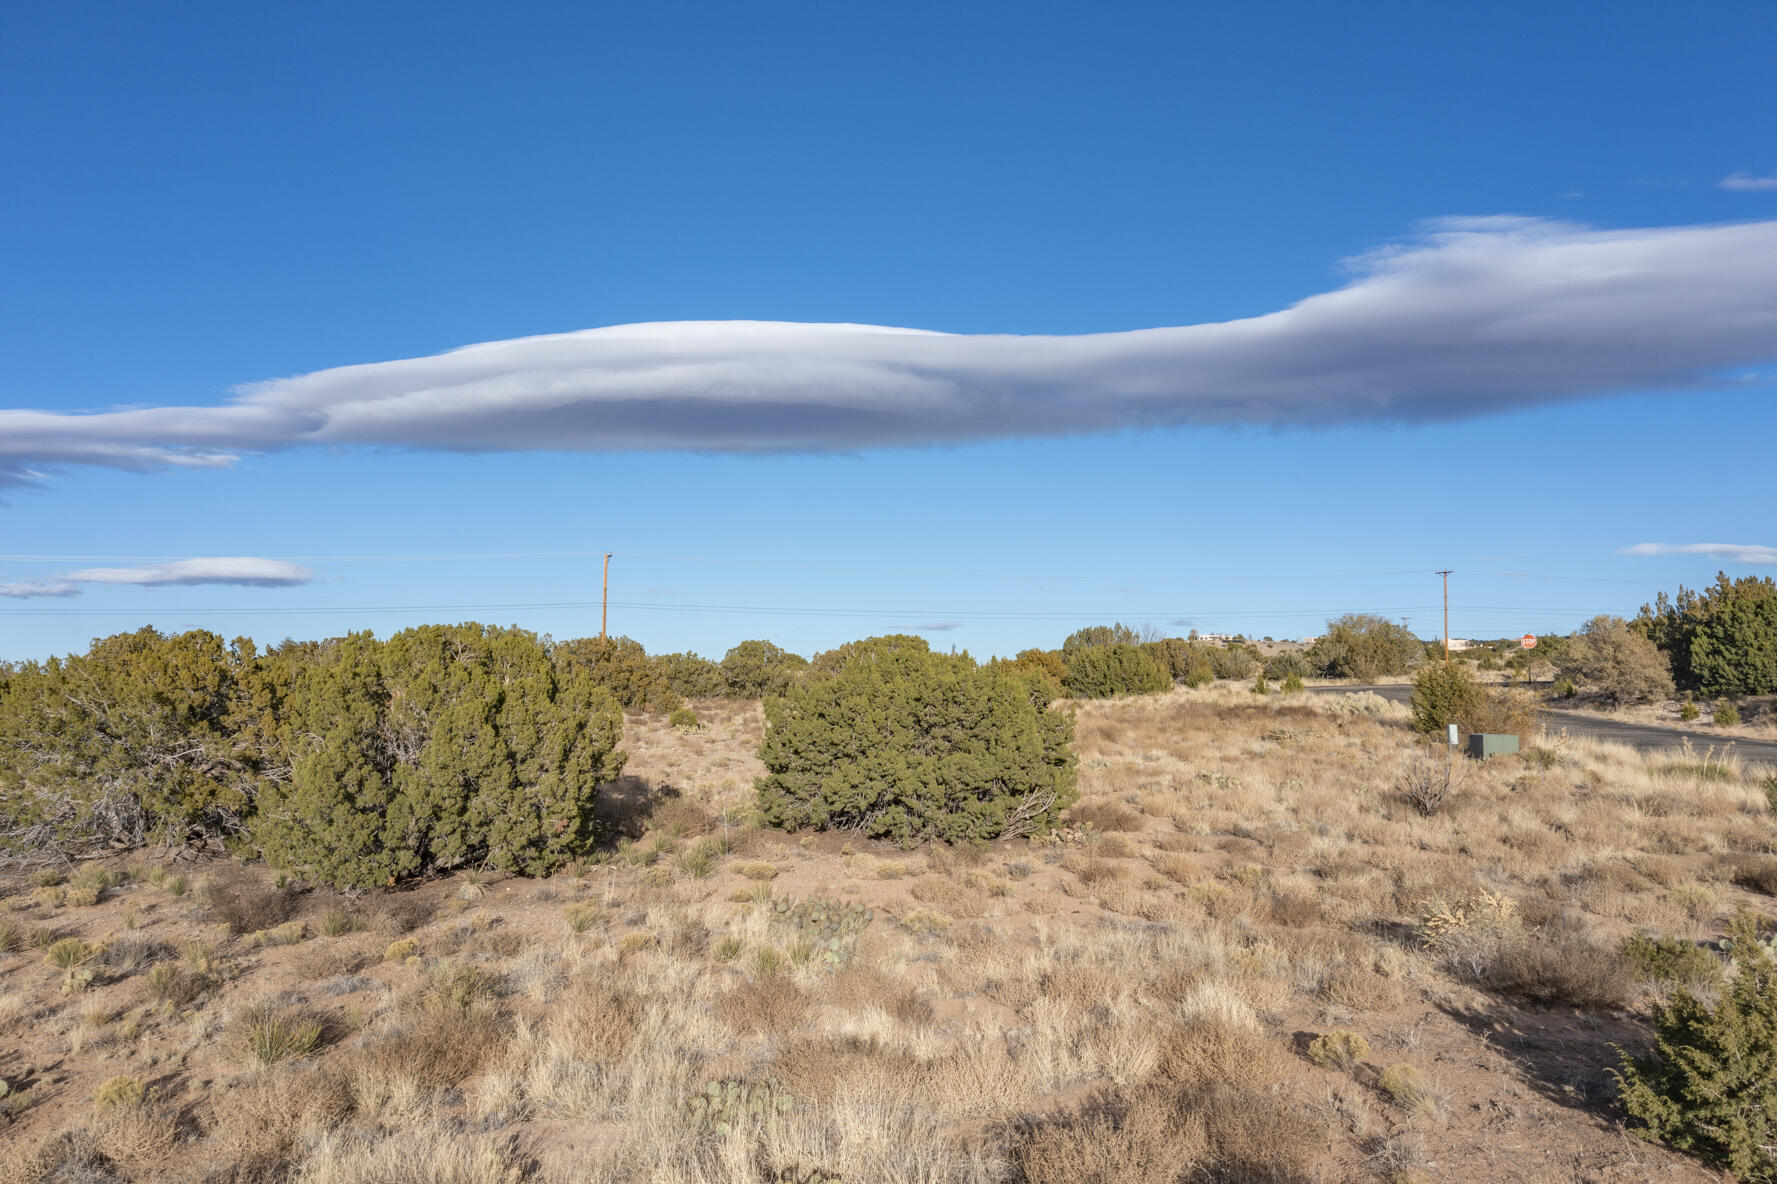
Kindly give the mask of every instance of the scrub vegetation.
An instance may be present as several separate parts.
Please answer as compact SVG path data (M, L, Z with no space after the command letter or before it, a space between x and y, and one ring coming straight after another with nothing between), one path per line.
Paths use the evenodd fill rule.
M1426 744L1428 722L1526 701L1399 649L1425 690L1411 708L1367 693L1251 694L1278 647L1149 637L1116 626L985 665L902 636L860 641L805 661L764 642L721 664L766 698L667 698L647 688L712 678L687 655L644 659L662 679L600 674L636 661L628 646L555 645L522 631L461 626L259 650L204 635L125 634L65 662L9 669L0 699L8 851L0 878L0 1180L212 1182L864 1182L1556 1181L1770 1179L1771 937L1777 880L1776 773L1729 758L1692 763L1539 732L1522 753L1478 763ZM1064 698L1078 671L1137 670L1163 688ZM1338 653L1372 653L1353 631Z

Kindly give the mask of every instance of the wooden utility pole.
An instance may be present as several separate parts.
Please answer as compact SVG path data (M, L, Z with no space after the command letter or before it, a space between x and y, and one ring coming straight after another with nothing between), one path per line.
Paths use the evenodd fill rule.
M601 601L601 639L605 639L607 635L608 606L609 565L613 553L605 553L603 569L603 583Z
M1443 570L1436 573L1442 577L1443 581L1444 644L1444 657L1447 665L1450 660L1450 644L1448 614L1448 578L1453 570Z

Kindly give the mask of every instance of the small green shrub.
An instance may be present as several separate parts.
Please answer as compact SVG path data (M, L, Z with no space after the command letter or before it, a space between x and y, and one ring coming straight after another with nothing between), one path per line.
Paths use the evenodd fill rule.
M1294 673L1290 673L1282 680L1281 691L1285 694L1296 694L1303 693L1305 689L1302 678Z
M1125 695L1157 693L1170 688L1172 680L1155 659L1140 647L1132 644L1090 646L1067 653L1066 690L1071 697L1086 699L1110 698Z
M1256 678L1251 688L1251 692L1263 696L1268 695L1272 693L1271 688L1264 674L1260 673Z
M402 938L390 943L384 951L384 960L391 962L404 962L409 958L418 954L419 944L414 938Z
M1637 932L1624 939L1620 951L1633 967L1638 977L1652 982L1677 984L1689 989L1712 989L1724 981L1722 965L1716 957L1701 947L1678 938L1657 938Z
M701 722L695 712L688 707L681 706L670 713L668 718L669 726L676 730L696 731L702 728Z
M910 845L926 839L981 840L1047 831L1077 796L1072 715L1035 707L1023 682L995 667L980 668L967 655L943 655L890 637L865 642L834 676L797 685L787 696L766 700L767 730L758 752L769 773L755 787L761 816L768 825L789 829L856 828L869 835ZM1139 650L1133 650L1158 678L1160 670Z
M1366 1039L1356 1032L1345 1030L1336 1030L1317 1037L1308 1045L1307 1054L1311 1062L1320 1067L1333 1069L1343 1072L1350 1072L1369 1055L1370 1049Z
M142 1079L125 1075L109 1078L99 1086L94 1098L95 1108L102 1111L117 1108L133 1108L142 1106L147 1099L148 1087Z
M1552 686L1552 692L1558 698L1565 700L1570 700L1576 697L1578 693L1578 689L1575 683L1570 679L1563 678L1556 681Z
M1412 708L1414 727L1423 733L1442 733L1453 722L1466 731L1472 731L1486 709L1486 693L1466 664L1439 663L1425 665L1413 681Z
M1777 813L1777 771L1764 776L1761 786L1769 808L1773 813Z
M1265 661L1263 668L1264 675L1268 678L1283 682L1294 676L1299 680L1311 674L1312 670L1307 660L1301 653L1294 651L1284 651L1274 655Z
M1741 721L1741 716L1735 705L1730 702L1724 700L1719 703L1714 712L1712 718L1716 725L1726 727L1738 725Z
M1736 971L1714 1008L1683 989L1653 1008L1655 1048L1644 1057L1623 1056L1616 1074L1624 1107L1644 1128L1638 1132L1730 1170L1740 1179L1763 1182L1777 1179L1777 961L1759 937L1755 921L1743 914L1735 923L1730 953Z
M1682 721L1691 722L1699 718L1701 712L1695 703L1688 698L1681 705L1679 714Z

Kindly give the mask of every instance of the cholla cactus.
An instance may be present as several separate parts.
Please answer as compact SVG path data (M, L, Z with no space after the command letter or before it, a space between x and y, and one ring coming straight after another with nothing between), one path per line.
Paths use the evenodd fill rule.
M703 1090L688 1101L687 1109L694 1122L701 1126L706 1126L718 1135L726 1135L742 1124L762 1124L791 1111L795 1104L794 1098L773 1082L751 1083L735 1080L713 1080L707 1082Z
M1421 906L1419 936L1422 944L1430 949L1438 949L1448 944L1455 935L1476 931L1496 934L1516 928L1520 923L1516 901L1507 895L1485 890L1461 903L1451 903L1437 897Z

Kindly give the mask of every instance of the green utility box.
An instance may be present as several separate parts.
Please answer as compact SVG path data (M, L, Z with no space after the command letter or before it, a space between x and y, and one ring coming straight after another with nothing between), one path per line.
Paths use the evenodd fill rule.
M1519 736L1511 734L1471 733L1468 738L1468 755L1477 759L1485 759L1492 756L1517 753L1519 749Z

